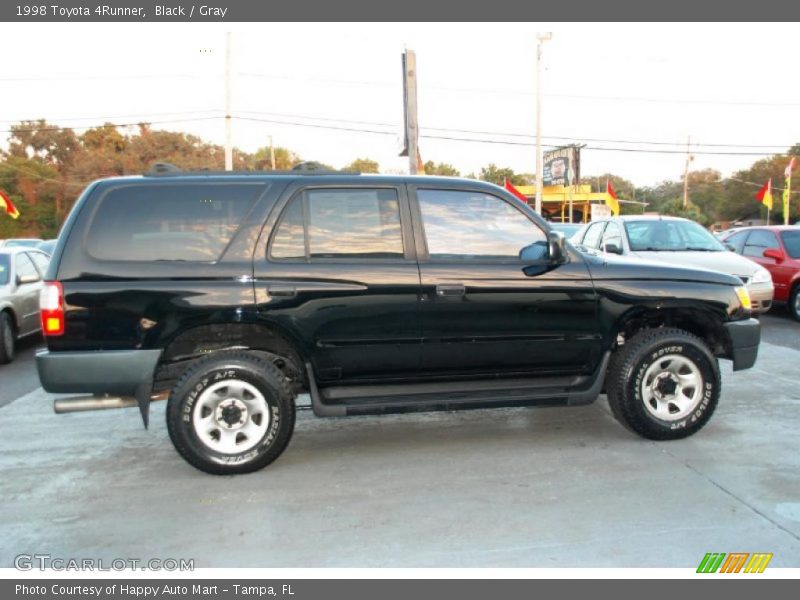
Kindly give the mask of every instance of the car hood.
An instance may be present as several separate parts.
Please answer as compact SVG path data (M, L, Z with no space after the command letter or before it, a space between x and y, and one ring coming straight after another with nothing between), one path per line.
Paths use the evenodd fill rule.
M717 269L708 269L700 267L692 267L666 261L653 261L632 256L623 257L612 254L603 255L595 252L583 253L593 279L598 280L627 280L686 281L727 285L741 285L742 281L738 277L728 274Z
M712 252L692 251L632 251L630 256L635 256L649 261L677 266L696 267L724 272L739 277L752 277L761 267L756 263L733 252L727 251Z

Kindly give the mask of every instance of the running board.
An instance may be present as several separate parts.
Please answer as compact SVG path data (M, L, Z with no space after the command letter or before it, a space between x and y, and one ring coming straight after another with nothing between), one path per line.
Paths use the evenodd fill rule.
M533 379L523 379L440 382L413 384L368 385L362 386L338 386L319 389L310 363L306 363L312 407L316 416L324 417L488 408L530 406L569 406L589 404L601 394L610 355L607 351L595 372L589 376L552 377Z

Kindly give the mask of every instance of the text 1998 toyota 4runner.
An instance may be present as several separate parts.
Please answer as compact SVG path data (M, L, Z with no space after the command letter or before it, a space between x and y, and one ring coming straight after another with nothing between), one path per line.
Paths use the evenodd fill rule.
M532 405L578 405L591 403L605 390L615 417L629 429L649 439L666 440L690 436L706 424L718 403L721 386L717 357L731 359L736 370L754 365L760 334L741 281L721 273L581 255L529 208L495 185L462 179L299 172L258 174L186 174L163 168L164 173L96 181L85 190L63 227L40 300L47 347L36 356L41 383L48 392L85 394L54 401L57 412L137 405L147 425L150 401L168 397L167 426L176 449L191 465L213 474L245 473L266 466L285 450L294 428L296 394L307 390L317 416L341 416L427 410Z

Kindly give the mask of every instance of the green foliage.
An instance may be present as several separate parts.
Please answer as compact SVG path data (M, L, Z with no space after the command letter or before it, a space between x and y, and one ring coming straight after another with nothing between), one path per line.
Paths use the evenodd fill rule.
M280 147L275 147L273 151L275 160L275 170L282 171L290 170L303 160L297 154L286 148ZM257 150L253 155L249 162L249 170L254 170L261 171L272 170L272 155L269 147L264 147Z
M426 175L448 176L459 177L460 173L456 168L449 164L441 162L436 164L432 161L428 161L423 165Z
M357 158L347 165L343 167L342 171L353 171L363 173L379 173L380 171L378 162L367 158Z
M503 168L497 167L493 162L486 167L483 167L478 178L481 180L493 183L502 186L507 178L513 185L531 185L533 181L522 174L517 174L510 168Z

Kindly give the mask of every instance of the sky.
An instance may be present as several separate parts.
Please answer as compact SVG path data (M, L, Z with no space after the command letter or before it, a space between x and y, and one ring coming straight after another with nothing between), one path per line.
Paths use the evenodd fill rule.
M250 152L269 143L290 148L305 158L341 167L358 157L377 159L383 172L405 172L409 159L398 157L402 119L401 53L407 47L417 54L422 159L454 164L464 175L492 163L522 172L535 172L536 32L552 32L552 40L543 44L542 131L544 148L583 142L581 175L615 173L641 186L682 178L689 137L694 158L690 169L714 168L726 176L761 157L739 153L778 154L800 140L800 80L793 74L798 24L571 24L521 23L491 24L358 23L168 24L0 23L0 131L21 120L40 118L79 130L108 121L123 124L149 120L155 128L184 131L222 145L224 139L226 32L231 32L231 90L234 146ZM477 143L463 138L489 140L502 143Z

